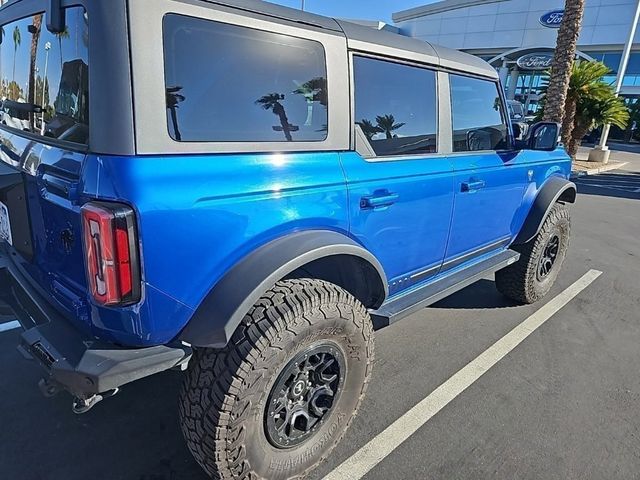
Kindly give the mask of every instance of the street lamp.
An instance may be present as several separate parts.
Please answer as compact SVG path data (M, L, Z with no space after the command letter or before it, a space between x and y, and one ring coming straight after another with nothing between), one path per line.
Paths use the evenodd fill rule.
M634 17L632 23L630 34L626 44L624 50L618 70L615 86L615 93L617 97L621 91L628 64L631 51L640 17L640 0L638 0ZM610 130L610 124L606 124L603 128L599 144L589 154L589 161L604 163L609 162L610 151L607 146L607 143Z
M45 48L46 54L45 59L45 63L43 79L42 84L42 104L41 102L42 110L41 133L44 137L45 127L45 114L46 110L45 105L45 96L47 80L47 74L48 64L49 52L51 48L51 43L46 41Z
M301 10L304 11L305 9L305 0L301 0Z

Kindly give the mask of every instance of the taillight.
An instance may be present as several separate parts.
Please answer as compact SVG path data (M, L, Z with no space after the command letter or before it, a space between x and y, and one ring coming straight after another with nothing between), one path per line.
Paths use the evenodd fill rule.
M132 304L140 301L141 284L135 216L133 210L128 206L114 203L98 202L90 202L82 207L82 213L85 259L88 282L91 293L97 303L108 306L119 306Z

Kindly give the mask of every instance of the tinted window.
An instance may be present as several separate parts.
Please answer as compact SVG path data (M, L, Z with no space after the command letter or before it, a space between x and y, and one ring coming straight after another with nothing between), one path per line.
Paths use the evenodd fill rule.
M179 141L252 142L321 141L327 137L327 80L324 49L318 42L178 15L166 15L164 23L165 71L168 125L171 137Z
M2 26L3 39L0 49L0 87L2 102L0 113L0 123L5 126L49 137L86 145L89 139L88 48L88 19L83 7L73 7L66 10L66 30L59 34L53 34L46 29L46 15L40 14L7 24Z
M508 132L504 117L502 103L499 93L497 84L494 82L455 75L450 75L453 125L453 148L455 152L490 150L500 150L508 147Z
M376 154L380 156L420 154L436 152L437 104L436 99L435 72L426 69L361 57L354 57L355 90L355 110L356 120L369 140Z

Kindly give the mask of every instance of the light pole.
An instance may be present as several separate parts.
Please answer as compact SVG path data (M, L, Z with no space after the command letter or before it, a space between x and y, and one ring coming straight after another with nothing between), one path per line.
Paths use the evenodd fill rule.
M45 47L46 54L45 59L45 64L43 77L42 84L42 104L41 102L42 110L41 133L44 137L45 127L45 114L46 110L45 105L45 96L47 81L47 74L48 64L49 52L51 48L51 42L46 42Z
M304 11L305 9L305 0L301 0L301 10Z
M615 93L617 97L621 90L626 72L640 16L640 0L638 1L629 36L625 46L618 70L615 86ZM589 161L605 163L609 161L610 152L607 146L607 143L610 130L610 124L606 124L603 128L599 145L592 150L589 155Z

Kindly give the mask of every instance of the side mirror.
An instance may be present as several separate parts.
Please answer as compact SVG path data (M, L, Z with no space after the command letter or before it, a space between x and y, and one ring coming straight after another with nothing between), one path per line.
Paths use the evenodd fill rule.
M527 148L531 150L552 151L556 149L559 143L560 129L560 124L552 122L539 122L530 128L527 140Z

